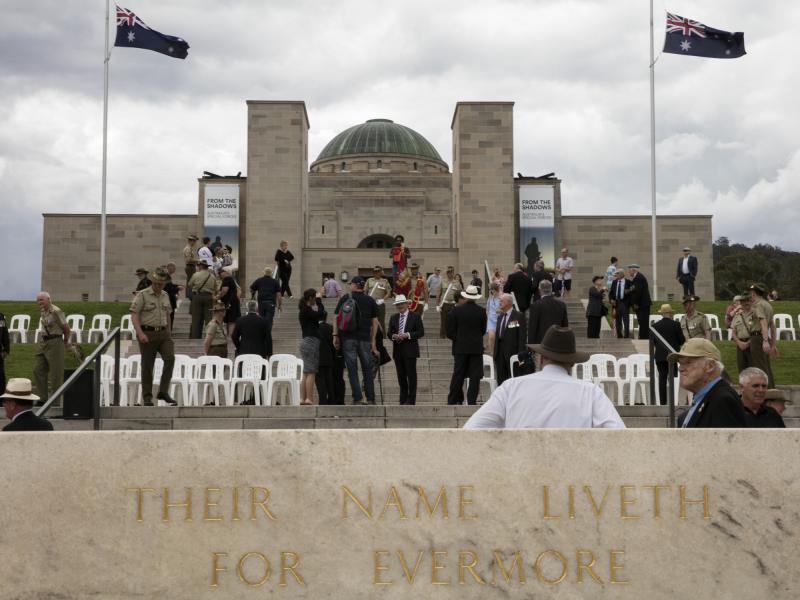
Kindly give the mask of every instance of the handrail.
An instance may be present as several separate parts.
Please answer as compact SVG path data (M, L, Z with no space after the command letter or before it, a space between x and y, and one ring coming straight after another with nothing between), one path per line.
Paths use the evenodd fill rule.
M63 396L65 392L73 386L83 372L87 370L93 360L95 364L95 372L92 401L94 420L94 430L100 430L100 383L102 370L101 365L101 357L111 343L115 343L114 356L114 394L113 405L119 405L119 380L120 350L121 331L120 327L116 327L107 336L82 363L68 379L62 384L36 413L40 417L44 415L54 402Z
M669 353L675 353L677 352L663 337L658 331L651 327L649 331L650 332L649 341L650 369L650 394L653 399L656 397L655 390L655 363L654 354L657 341ZM675 400L674 379L672 375L673 368L671 364L668 369L667 386L667 397L669 409L669 428L676 428Z

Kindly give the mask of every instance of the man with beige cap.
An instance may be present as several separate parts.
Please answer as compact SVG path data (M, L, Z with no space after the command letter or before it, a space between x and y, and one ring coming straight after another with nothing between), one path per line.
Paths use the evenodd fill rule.
M529 348L541 357L541 369L535 374L508 379L496 389L489 399L465 424L464 429L500 428L626 428L614 406L604 392L590 381L579 380L572 377L570 372L573 365L589 360L589 353L576 351L575 337L571 328L552 325L545 334L541 344L528 344Z
M33 402L41 399L32 393L32 385L30 380L25 378L13 378L8 381L5 392L0 398L0 402L3 406L6 418L11 420L2 430L7 432L24 431L52 431L53 427L50 422L37 416L33 411Z
M685 428L715 428L746 427L744 412L738 393L721 377L723 369L720 352L712 342L704 338L691 338L681 347L680 351L669 355L667 360L671 363L678 363L679 381L680 387L694 393L691 407L678 418L679 426Z

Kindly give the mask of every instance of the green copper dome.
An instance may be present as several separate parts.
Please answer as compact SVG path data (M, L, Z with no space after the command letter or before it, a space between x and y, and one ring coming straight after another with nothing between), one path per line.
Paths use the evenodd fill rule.
M316 162L342 156L362 154L399 154L423 157L445 164L439 154L430 142L416 131L387 119L372 119L362 124L351 127L337 135L327 144L318 157Z

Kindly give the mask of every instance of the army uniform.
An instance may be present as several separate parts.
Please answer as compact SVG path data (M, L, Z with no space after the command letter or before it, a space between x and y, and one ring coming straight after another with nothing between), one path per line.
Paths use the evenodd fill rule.
M186 290L186 295L187 299L191 299L192 291L188 284L189 281L196 271L196 265L197 253L190 243L187 243L182 252L185 265L186 283L187 281ZM187 237L187 240L196 242L198 238L193 235Z
M191 303L191 315L190 338L195 339L201 339L204 327L211 319L211 312L214 301L214 295L218 289L218 280L210 269L199 269L191 278L187 287L191 289L193 293Z
M391 297L391 287L388 280L381 275L371 277L366 281L365 288L365 294L372 297L376 301L378 310L378 318L382 331L386 332L385 320L386 308L385 301Z
M164 364L159 385L158 397L167 396L171 380L175 360L173 340L171 336L170 323L171 307L168 294L162 290L158 295L151 286L137 294L131 305L131 313L138 316L140 326L142 331L148 338L147 342L139 342L141 358L141 376L143 401L145 405L152 405L153 371L156 355L160 354Z
M687 341L692 338L701 338L710 339L711 329L709 322L705 314L701 312L695 311L691 316L685 315L681 320L680 324L683 335Z
M768 384L769 388L774 388L775 384L773 374L771 370L770 357L769 353L764 351L763 347L764 339L761 328L761 321L766 321L768 334L772 328L774 311L771 305L765 298L760 296L758 300L752 304L753 318L751 322L752 326L750 334L751 342L750 341L751 366L762 369L768 376Z
M8 331L8 326L4 314L0 312L0 394L5 393L6 380L4 363L6 355L10 352L10 339Z
M219 323L216 319L212 319L205 328L205 339L212 335L212 338L207 356L218 356L222 358L227 358L228 354L228 340L226 323ZM224 304L221 304L222 310L224 310Z
M734 341L747 342L748 346L744 351L737 345L737 351L736 355L738 372L740 372L746 368L753 366L750 345L751 332L753 328L753 321L754 315L752 311L745 312L740 309L734 316L731 322L731 328Z
M453 309L461 292L463 291L463 286L454 278L451 280L443 280L441 285L443 297L441 301L440 328L440 339L446 339L445 327L446 321L448 316Z
M65 342L65 333L68 329L65 316L62 310L52 303L47 310L42 309L40 318L43 331L35 355L34 380L38 395L42 400L46 400L62 385L64 376ZM48 391L48 381L50 387Z

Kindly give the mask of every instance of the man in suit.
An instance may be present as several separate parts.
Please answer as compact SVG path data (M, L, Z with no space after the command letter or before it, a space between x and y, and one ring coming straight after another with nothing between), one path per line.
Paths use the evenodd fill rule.
M424 336L424 329L422 318L417 314L409 310L407 298L401 294L395 298L394 304L399 311L390 317L387 337L393 341L393 350L392 355L395 364L400 391L400 405L414 405L416 401L417 379L416 362L420 355L418 339Z
M721 376L723 367L720 352L712 342L703 338L692 338L685 343L679 351L668 356L669 362L678 364L680 386L694 394L691 407L679 417L679 426L686 428L743 428L747 426L742 404L737 393Z
M510 359L527 349L527 329L524 314L513 307L513 300L510 294L501 294L500 299L500 314L498 318L493 354L495 363L497 384L502 384L505 380L514 376L510 369Z
M693 296L695 293L694 285L698 270L698 261L696 256L691 255L691 248L687 246L683 248L683 256L677 260L676 278L681 284L683 288L683 296Z
M50 422L37 416L33 411L33 402L41 399L32 393L32 384L29 379L21 378L11 378L8 382L5 393L0 398L6 417L11 420L2 430L8 432L31 431L52 431L53 427Z
M540 298L539 283L543 280L548 280L552 283L553 279L553 275L549 272L545 270L545 263L541 260L537 260L533 266L533 271L531 279L531 283L533 292L532 302L534 302Z
M511 294L515 297L517 306L520 312L526 312L530 306L533 290L531 280L521 263L514 264L514 270L509 276L503 288L503 293Z
M454 308L447 319L446 328L447 337L453 341L453 350L455 362L448 397L448 404L458 404L464 380L469 377L469 384L467 394L467 402L471 405L476 405L479 388L479 383L483 373L483 336L486 330L487 318L485 310L474 302L481 297L476 287L471 285L460 294L466 301L461 305Z
M681 329L680 324L673 319L673 310L669 304L663 304L658 311L662 318L653 325L653 329L664 338L665 341L674 349L680 348L686 341ZM667 361L668 352L664 345L656 341L654 357L659 376L659 404L667 404L667 388L668 376L675 376L675 367Z
M645 340L649 339L649 319L651 304L651 300L648 281L639 271L639 265L635 263L628 265L628 269L630 280L630 285L628 291L628 301L629 305L634 311L637 317L639 326L639 340Z
M630 338L630 329L629 312L627 294L630 283L624 276L624 271L617 268L612 284L609 289L609 299L612 306L615 327L617 338Z
M565 303L552 296L553 290L552 283L548 280L542 280L539 285L540 299L532 304L529 314L528 344L540 344L547 330L553 325L561 327L568 327L567 309Z
M272 355L272 341L267 320L259 315L258 311L259 305L257 301L251 299L247 304L247 314L237 319L231 338L236 349L236 356L244 354L256 354L265 359Z

